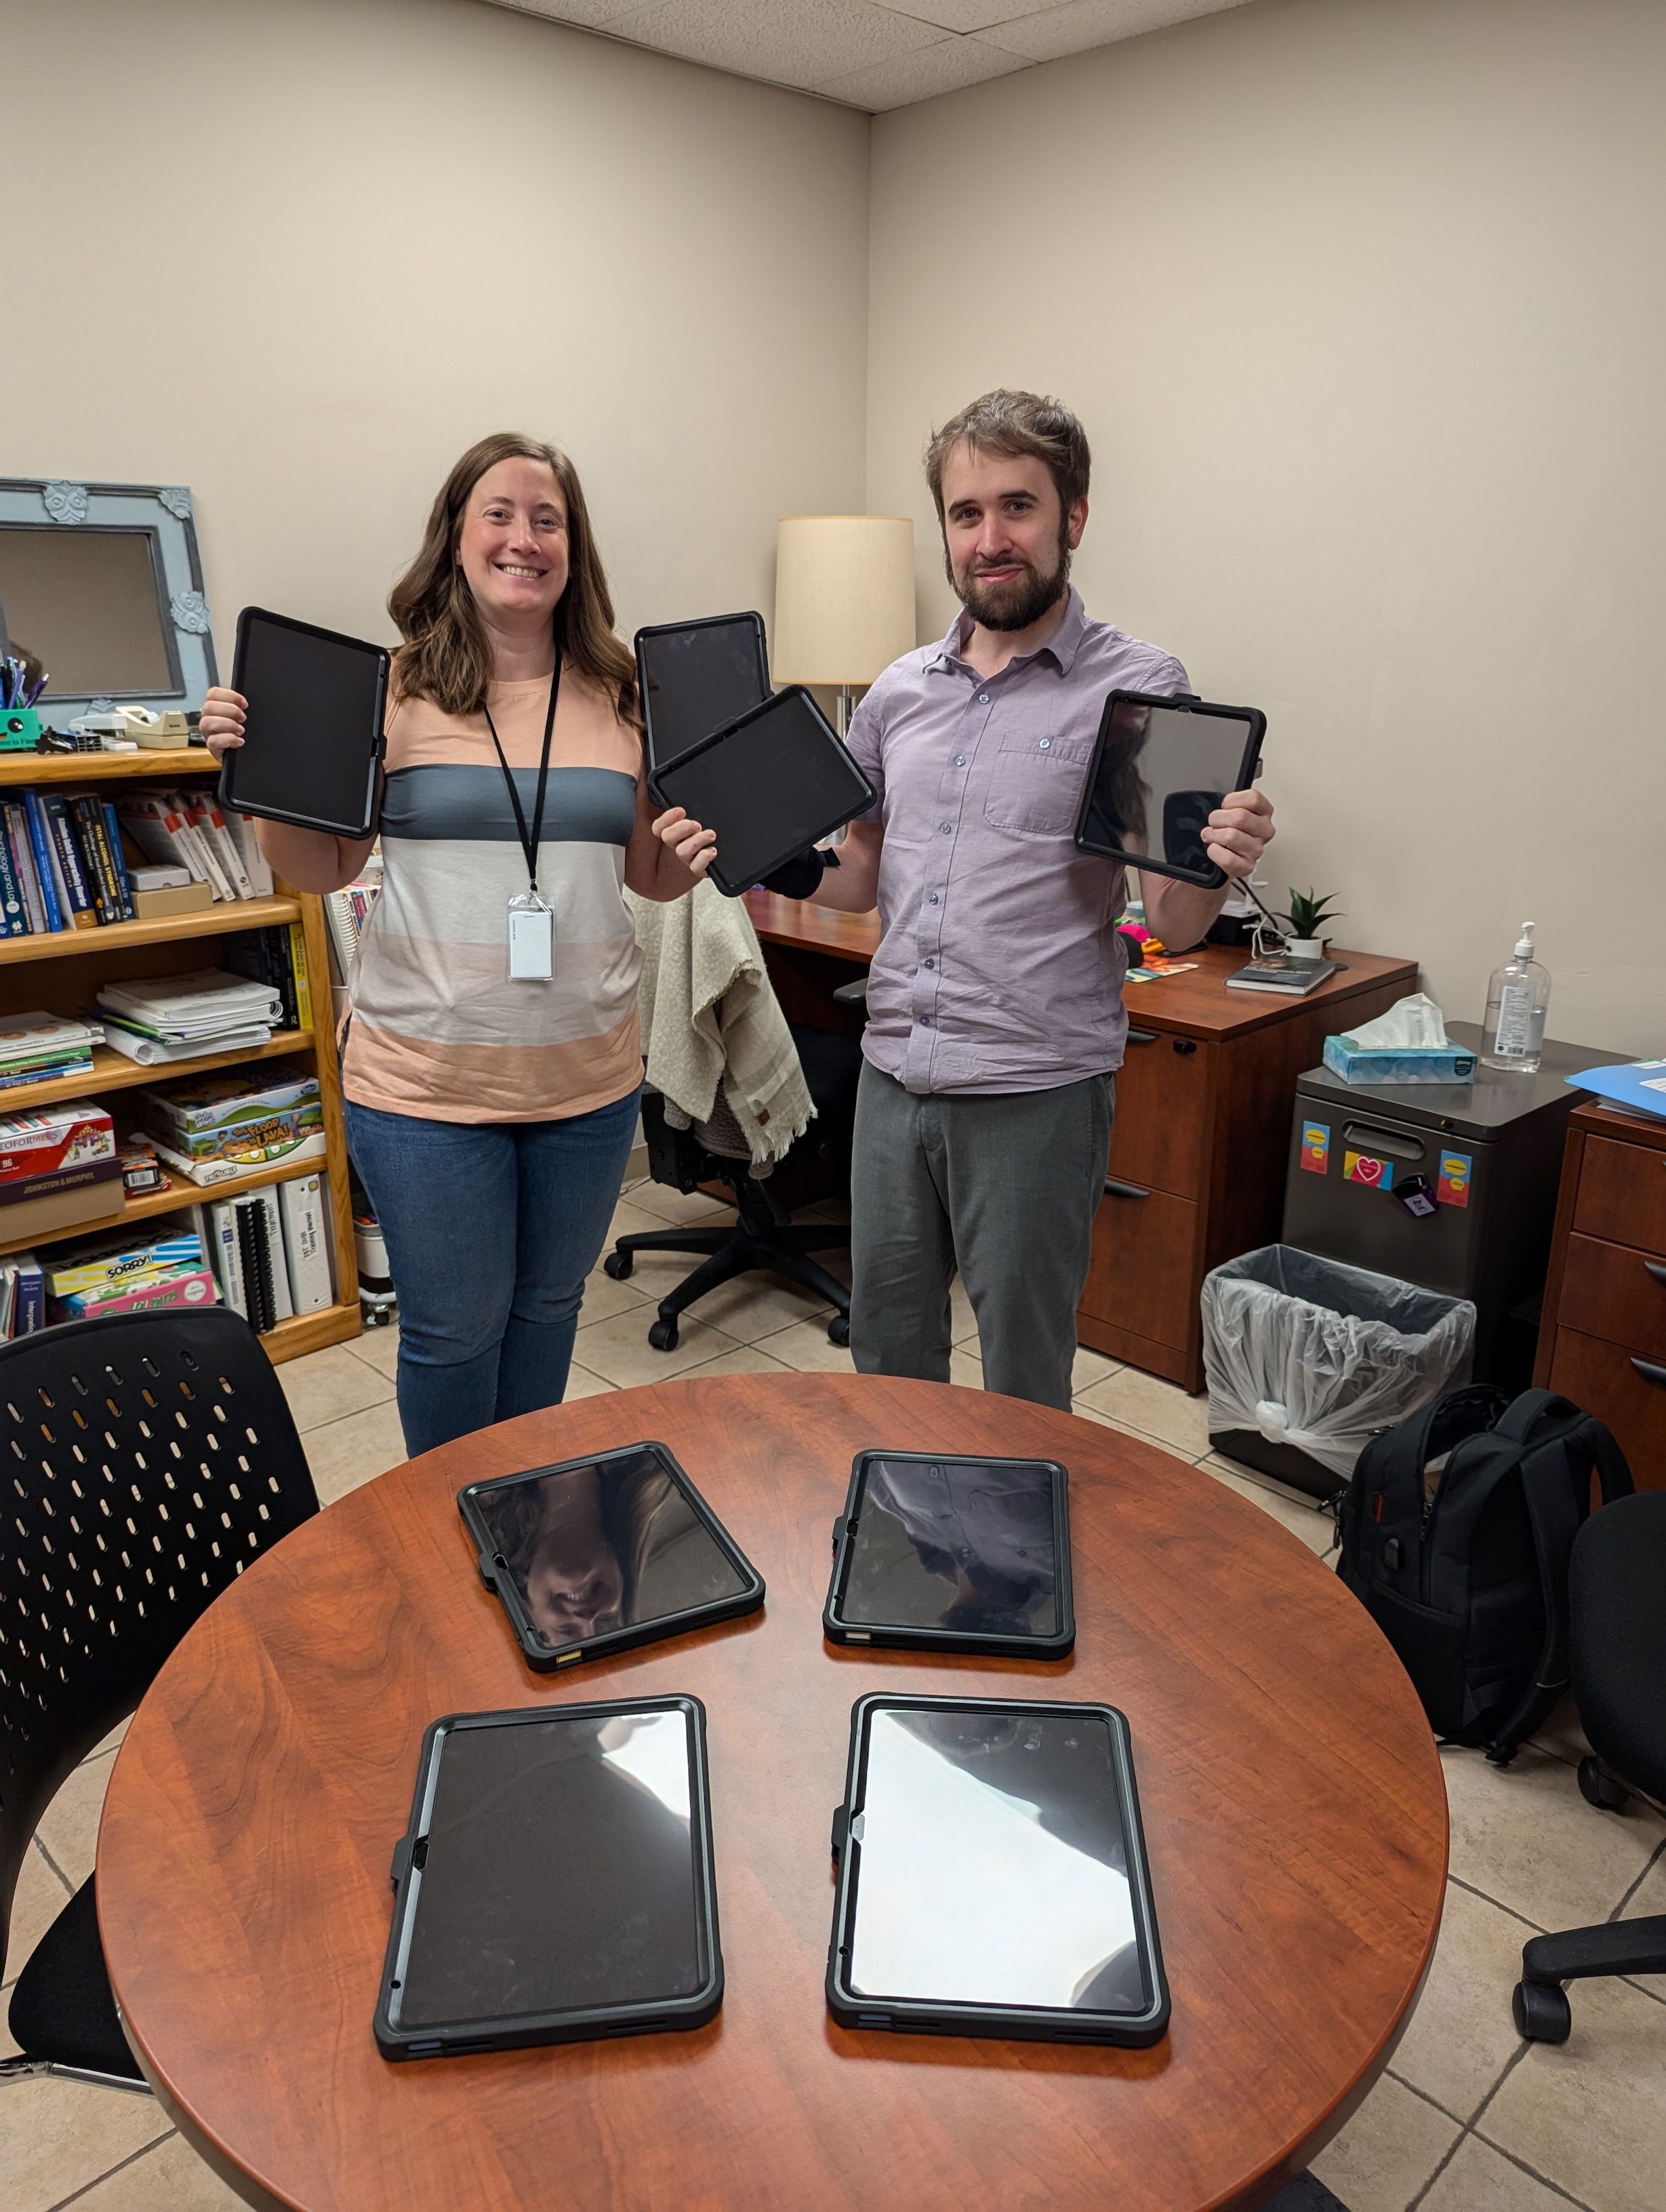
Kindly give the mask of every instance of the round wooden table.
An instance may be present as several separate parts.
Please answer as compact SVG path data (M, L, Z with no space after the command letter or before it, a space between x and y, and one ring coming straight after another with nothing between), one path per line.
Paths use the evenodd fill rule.
M679 1382L591 1399L500 1425L399 1467L331 1507L255 1565L191 1631L143 1702L118 1758L100 1832L97 1901L112 1978L137 2057L181 2130L248 2202L326 2212L642 2209L646 2212L828 2212L1084 2207L1162 2212L1261 2203L1339 2128L1386 2063L1427 1968L1439 1917L1446 1854L1445 1796L1429 1729L1408 1680L1364 1611L1297 1539L1219 1483L1116 1431L1004 1398L931 1384L794 1373ZM370 2027L390 1915L389 1858L404 1826L423 1727L441 1713L679 1690L706 1701L726 1996L718 2019L700 2031L398 2065L379 2057ZM1147 2051L841 2031L826 2014L823 1987L831 1913L830 1813L842 1795L852 1701L886 1686L924 1692L1108 1700L1129 1717L1173 2013L1170 2035ZM552 1678L527 1671L464 1535L453 1497L464 1482L646 1437L667 1442L768 1581L762 1613ZM1069 1467L1078 1641L1068 1662L982 1662L833 1650L819 1632L834 1520L860 1447L1052 1455Z

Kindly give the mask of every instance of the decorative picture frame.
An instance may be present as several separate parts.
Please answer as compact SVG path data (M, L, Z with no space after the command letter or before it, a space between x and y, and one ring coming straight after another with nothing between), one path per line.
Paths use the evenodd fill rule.
M76 530L118 532L146 539L169 672L169 687L164 690L111 690L96 695L51 690L38 702L42 719L60 725L80 714L130 706L191 712L200 708L208 688L220 680L188 487L82 483L72 480L0 477L0 534L25 530ZM0 601L0 648L13 649L6 639L3 603Z

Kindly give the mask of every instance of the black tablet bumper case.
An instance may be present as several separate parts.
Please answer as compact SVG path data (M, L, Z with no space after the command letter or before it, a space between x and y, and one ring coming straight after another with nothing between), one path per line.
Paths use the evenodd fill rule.
M395 1905L374 2027L381 2056L395 2061L698 2027L717 2013L723 1990L702 1704L693 1697L676 1696L447 1717L432 1723L423 1738L410 1823L393 1856ZM639 1754L644 1730L665 1738L646 1758Z
M1170 2014L1135 1787L1127 1720L1114 1708L1101 1705L869 1695L854 1705L845 1801L835 1810L832 1848L838 1872L826 1981L828 2008L842 2027L1144 2047L1162 2039ZM1097 1887L1098 1909L1062 1931L1063 1982L1041 2002L1033 1995L1047 1973L1025 1946L1024 1915L1064 1919ZM958 1857L974 1868L972 1905L948 1931L933 1924L956 1889ZM880 1723L909 1742L902 1763L888 1750L889 1778L876 1784L873 1758ZM995 1843L978 1875L980 1796L990 1808ZM1083 1789L1050 1791L1063 1759L1077 1763ZM895 1977L917 1987L887 1986L885 1966L912 1956L921 1970ZM863 1937L864 1884L877 1885L866 1912L882 1931L878 1943ZM947 1801L933 1807L933 1774ZM1012 1984L1025 1981L1031 1993L1014 1999Z

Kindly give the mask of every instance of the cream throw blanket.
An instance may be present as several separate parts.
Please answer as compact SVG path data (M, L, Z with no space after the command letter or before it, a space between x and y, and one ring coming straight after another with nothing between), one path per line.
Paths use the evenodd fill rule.
M815 1113L788 1027L768 979L761 949L745 906L702 879L690 896L663 904L624 891L644 957L638 1000L648 1081L697 1127L711 1121L720 1097L740 1127L754 1170L769 1170L786 1152Z

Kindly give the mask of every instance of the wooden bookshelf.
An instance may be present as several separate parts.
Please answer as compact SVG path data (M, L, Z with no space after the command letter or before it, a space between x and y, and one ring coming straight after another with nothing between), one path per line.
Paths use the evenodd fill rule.
M309 1054L313 1042L311 1029L276 1031L264 1045L212 1053L156 1066L142 1065L110 1047L94 1047L92 1072L20 1085L0 1091L0 1115L33 1109L100 1092L154 1085L260 1060Z
M106 1216L42 1236L0 1241L0 1255L134 1224L308 1174L322 1175L329 1194L337 1290L333 1305L280 1323L260 1340L275 1364L359 1335L361 1322L340 1084L331 1007L329 955L321 902L278 882L271 896L225 902L155 920L0 939L0 1013L45 1010L76 1016L92 1009L100 986L222 964L222 939L234 933L300 921L307 954L313 1025L275 1034L267 1045L203 1054L161 1066L143 1066L108 1047L94 1048L93 1073L0 1089L0 1116L86 1097L94 1099L209 1071L280 1058L300 1061L319 1079L325 1139L325 1156L306 1162L283 1161L204 1187L169 1169L172 1188L126 1199ZM0 755L0 793L21 787L87 786L144 781L171 786L217 774L203 749L124 754Z
M76 783L97 784L124 781L152 781L172 786L186 778L212 777L217 783L219 771L204 747L192 747L182 750L141 750L132 753L52 753L17 752L0 754L0 787L39 787Z
M275 896L219 902L209 907L151 920L111 923L94 928L70 929L0 940L0 967L77 957L94 950L101 954L132 947L172 943L289 922L301 918L301 905L297 896Z

